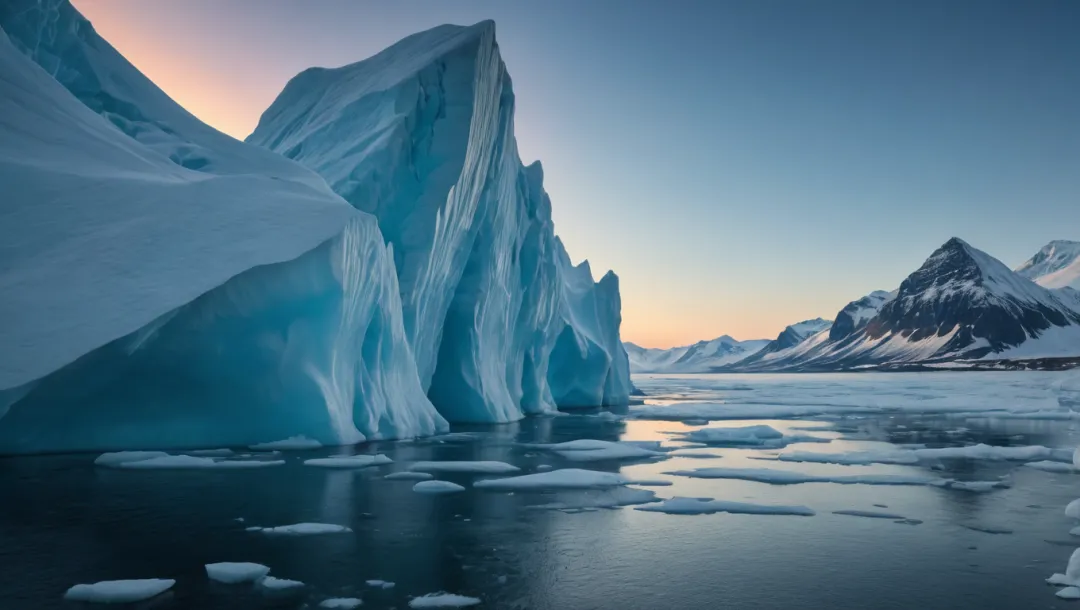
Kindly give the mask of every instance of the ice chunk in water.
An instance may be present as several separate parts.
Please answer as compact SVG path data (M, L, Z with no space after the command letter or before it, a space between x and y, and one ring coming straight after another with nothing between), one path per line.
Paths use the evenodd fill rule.
M1070 473L1075 472L1073 465L1071 464L1059 462L1043 460L1044 461L1031 462L1025 463L1023 466L1049 472L1062 473Z
M391 473L383 477L386 480L399 480L416 481L429 480L435 478L432 474L425 472L400 471L398 472Z
M162 469L166 470L177 469L254 469L278 466L286 464L283 460L268 461L254 460L217 460L206 457L199 457L184 455L167 455L148 459L124 462L119 464L119 468L130 469Z
M618 473L604 472L580 469L561 469L544 472L500 479L479 480L472 484L477 488L500 490L554 489L580 489L614 487L625 485L629 480Z
M304 465L317 467L338 469L361 468L392 463L394 461L381 453L374 455L356 455L309 459L304 461Z
M385 589L389 589L394 587L396 583L392 582L378 579L369 579L371 580L366 580L366 584L372 587L380 588Z
M71 601L98 603L132 603L149 599L162 593L174 586L176 580L170 579L140 579L132 580L103 581L93 584L82 584L73 586L65 593L64 598Z
M306 437L302 435L297 435L281 440L261 443L250 445L249 448L255 450L304 450L321 448L323 446L321 442Z
M897 520L907 520L904 516L886 512L880 511L854 510L838 510L833 512L833 514L838 515L853 516L871 518L875 518Z
M349 610L357 608L361 606L363 602L358 598L333 598L325 600L319 604L319 608L336 609L342 609Z
M873 485L927 485L939 480L921 476L881 474L846 475L833 476L813 475L795 472L771 469L733 468L717 468L702 468L669 472L665 474L697 478L716 479L734 479L755 481L777 485L811 483L859 484Z
M722 512L741 514L782 515L809 516L815 515L815 511L805 506L790 506L768 505L714 500L707 498L674 497L655 504L635 507L635 510L685 515L710 514Z
M1069 599L1071 600L1080 599L1080 588L1074 586L1070 586L1057 591L1056 596L1063 599Z
M481 603L481 599L454 594L441 593L433 593L412 599L409 603L409 608L453 608L473 606Z
M416 483L413 487L414 492L429 494L443 494L459 492L466 490L463 486L448 481L436 480L429 480Z
M103 453L95 459L95 464L101 466L118 466L125 463L145 460L162 457L166 457L170 454L160 451L122 451L116 452Z
M347 533L352 531L349 527L334 524L305 522L296 524L266 528L246 528L250 531L259 531L264 534L275 536L291 536L314 535L341 533Z
M296 580L282 579L271 576L267 576L259 581L259 585L267 590L276 591L282 591L296 589L303 587L304 583Z
M516 472L521 471L518 467L499 461L420 461L409 466L409 470L427 472L465 472L493 474Z
M219 582L230 584L255 581L265 576L270 572L270 568L262 564L246 562L221 562L204 565L209 579Z

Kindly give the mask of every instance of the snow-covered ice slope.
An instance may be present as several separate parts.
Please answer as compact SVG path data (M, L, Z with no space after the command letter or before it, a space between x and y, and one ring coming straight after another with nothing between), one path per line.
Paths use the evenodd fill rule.
M1019 274L1046 288L1054 289L1067 287L1076 290L1080 290L1080 242L1064 240L1055 240L1046 245L1030 259L1018 267L1015 271Z
M668 349L644 348L628 342L623 343L630 361L631 373L649 372L706 373L718 368L734 364L751 356L768 345L772 341L765 339L739 341L727 335L708 341L701 341L692 345L676 347Z
M618 336L619 316L618 279L611 273L595 284L587 265L573 267L555 236L540 164L521 166L513 133L514 93L495 39L494 23L486 21L470 27L442 26L408 37L370 59L335 69L311 68L293 78L263 116L248 142L271 149L314 169L354 207L377 216L384 239L393 246L402 299L406 331L424 387L442 414L455 421L512 421L526 413L550 411L553 407L625 403L630 390L628 362Z
M393 260L373 217L355 211L311 172L283 158L216 133L181 110L108 45L66 1L16 2L0 4L0 167L4 195L0 213L0 318L0 453L178 446L239 445L302 434L330 443L353 442L364 438L429 434L448 427L425 397L404 332ZM185 163L176 150L194 149L205 163Z

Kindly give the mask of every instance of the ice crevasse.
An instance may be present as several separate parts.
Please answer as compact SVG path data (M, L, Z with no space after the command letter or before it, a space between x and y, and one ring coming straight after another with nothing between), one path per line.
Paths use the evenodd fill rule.
M398 131L374 131L371 141L338 142L353 164L346 182L382 197L359 199L323 168L223 136L182 109L113 49L66 0L13 0L0 6L0 181L5 189L0 214L0 453L248 444L303 434L329 444L421 435L447 430L447 421L509 421L571 401L598 405L623 401L630 384L618 338L618 291L614 275L598 284L591 311L572 311L562 267L568 260L554 236L539 167L520 168L511 133L512 97L489 25L452 29L463 40L485 40L509 99L497 98L498 124L487 164L462 164L439 204L430 199L453 169L394 164L396 155L415 155L428 128L439 146L475 148L487 128L467 113L465 137L445 120L409 123L408 147L387 138ZM386 54L375 57L368 81L409 80ZM351 120L371 126L397 107L369 102ZM549 379L575 361L594 364L595 378ZM464 46L432 47L426 57L435 65ZM484 56L473 44L477 75Z

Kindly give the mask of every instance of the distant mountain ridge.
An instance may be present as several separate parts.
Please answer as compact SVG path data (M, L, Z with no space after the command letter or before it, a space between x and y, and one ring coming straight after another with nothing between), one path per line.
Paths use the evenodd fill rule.
M708 341L702 341L691 345L675 347L670 349L644 348L630 342L622 343L629 357L631 372L671 372L694 373L706 372L741 361L771 343L765 339L739 341L727 335Z
M1061 240L1052 241L1014 271L988 254L955 237L944 243L894 291L875 291L845 305L832 322L819 318L789 326L774 340L740 359L707 369L711 371L754 372L799 371L834 371L917 365L955 367L1007 360L1080 359L1080 242Z

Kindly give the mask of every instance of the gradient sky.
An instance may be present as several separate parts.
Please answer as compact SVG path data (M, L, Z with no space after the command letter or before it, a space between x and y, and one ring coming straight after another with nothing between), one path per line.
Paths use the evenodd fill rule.
M614 268L621 278L624 340L661 348L729 334L741 339L775 336L785 325L810 317L832 317L845 303L875 289L893 289L939 245L955 234L1015 267L1051 239L1080 239L1080 1L864 0L612 1L497 1L73 0L101 34L177 101L206 122L238 138L245 137L290 77L309 66L336 66L364 59L408 34L444 23L470 24L491 17L517 96L516 132L523 161L542 160L557 227L575 261L588 257L595 272Z

